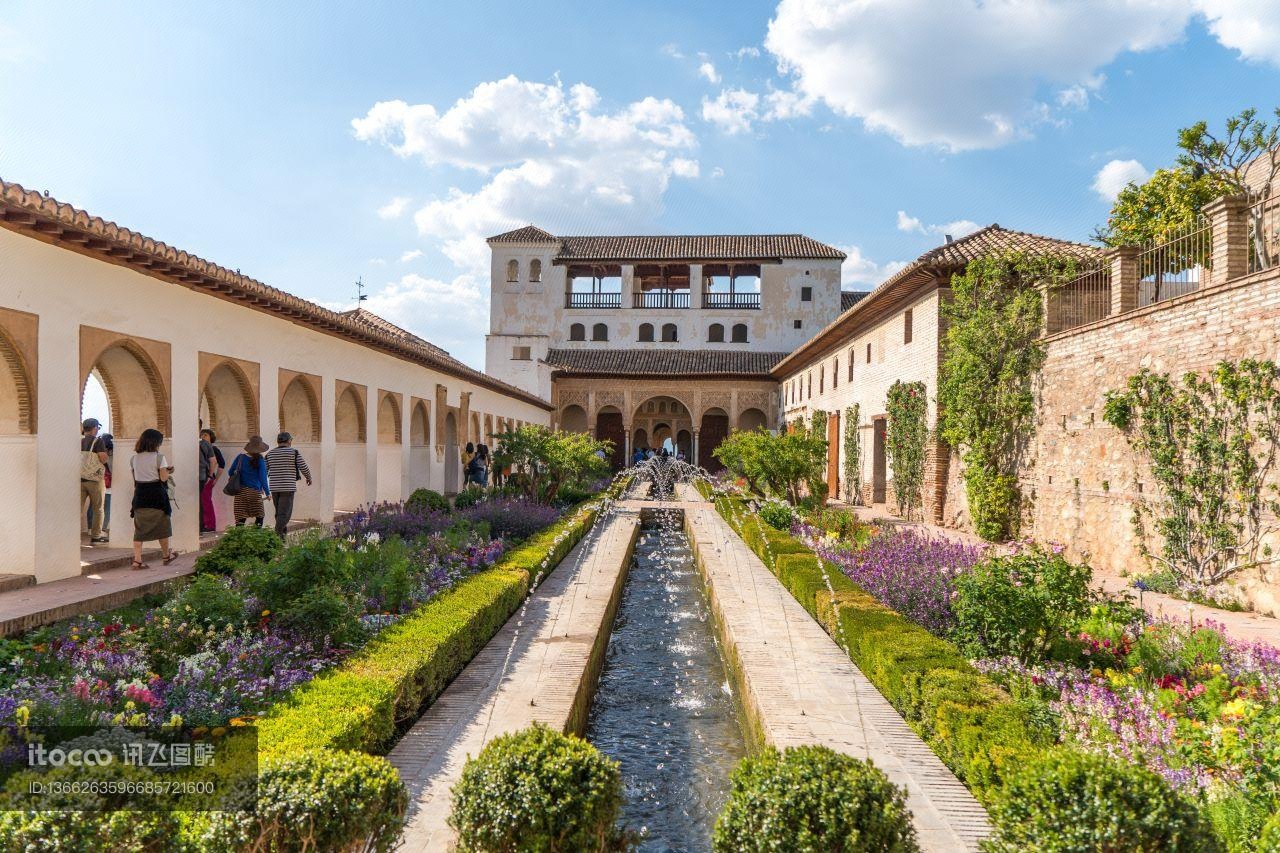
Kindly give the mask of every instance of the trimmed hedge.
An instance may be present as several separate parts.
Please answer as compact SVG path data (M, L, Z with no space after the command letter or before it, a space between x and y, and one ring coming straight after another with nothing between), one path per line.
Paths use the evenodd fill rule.
M390 743L399 724L416 718L424 705L433 700L479 651L518 608L543 565L554 567L594 523L600 504L594 499L505 555L497 564L460 582L380 634L347 661L302 686L286 701L276 705L257 725L261 755L289 754L319 748L379 753Z
M1000 688L973 668L958 648L878 602L833 565L824 563L806 546L793 537L757 521L741 498L715 497L716 509L810 614L845 649L853 661L911 726L986 806L996 801L1003 779L1051 746L1036 740L1024 711Z

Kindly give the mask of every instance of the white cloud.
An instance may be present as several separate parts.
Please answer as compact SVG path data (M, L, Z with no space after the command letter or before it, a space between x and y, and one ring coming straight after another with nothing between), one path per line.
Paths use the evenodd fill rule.
M410 273L386 284L381 289L370 294L363 306L368 310L448 351L456 358L481 370L484 362L484 334L487 329L489 300L487 281L470 274L463 274L449 282Z
M740 88L724 89L713 99L702 98L702 118L730 134L749 132L756 123L784 120L811 113L814 99L790 90L774 90L761 94Z
M710 174L711 179L724 177L725 173L723 167L715 166Z
M397 196L383 206L378 209L377 213L380 218L388 220L399 218L406 210L410 202L410 198L405 196Z
M698 69L698 73L712 85L717 85L721 82L721 78L715 66L704 52L699 54L700 63Z
M510 77L480 84L446 109L400 101L379 102L351 123L357 138L385 145L400 156L418 158L430 166L444 165L474 171L477 180L423 203L413 216L420 233L438 240L445 255L463 270L487 277L488 253L484 237L531 222L556 233L626 230L650 227L663 210L663 199L671 181L698 177L697 139L685 123L683 110L671 100L648 97L611 111L600 108L601 95L590 86L532 82Z
M735 51L732 55L740 61L747 58L755 59L761 56L760 48L756 46L744 46Z
M906 262L896 261L879 264L864 256L860 247L853 245L838 246L847 256L841 267L841 285L877 285L906 266Z
M368 261L369 266L385 266L387 262L382 258L373 258Z
M954 220L946 223L938 224L926 224L919 218L910 215L900 209L897 213L897 229L901 231L940 236L950 236L954 239L958 239L979 230L980 226L975 222L965 219Z
M1248 59L1280 63L1280 0L958 0L948 3L917 0L779 0L764 43L800 94L822 101L838 114L859 119L870 129L886 132L908 145L938 146L950 150L992 148L1029 135L1038 124L1061 122L1054 110L1080 110L1103 81L1098 71L1122 54L1163 48L1181 40L1189 22L1199 14L1220 43Z
M403 263L414 260L423 256L424 252L418 248L413 250L407 250L401 255L400 260Z
M1114 201L1122 189L1131 182L1141 184L1149 178L1150 173L1139 161L1132 159L1125 160L1113 159L1104 165L1096 174L1092 187L1101 198L1109 203Z
M684 58L684 55L676 43L668 43L663 45L661 49L664 54L671 58L679 60Z

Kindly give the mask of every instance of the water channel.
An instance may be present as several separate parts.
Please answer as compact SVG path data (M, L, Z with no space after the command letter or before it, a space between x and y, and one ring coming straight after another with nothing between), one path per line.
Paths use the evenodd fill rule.
M624 786L623 825L641 834L641 851L709 851L712 828L728 793L728 776L746 751L737 705L714 633L706 593L677 510L647 514L608 644L606 659L588 722L587 739L620 763Z

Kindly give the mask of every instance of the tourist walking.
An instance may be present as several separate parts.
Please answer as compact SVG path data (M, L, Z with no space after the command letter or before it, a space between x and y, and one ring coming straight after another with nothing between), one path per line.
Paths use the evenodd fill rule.
M80 453L80 474L81 494L80 511L83 516L87 500L90 523L89 536L90 544L101 544L109 541L103 534L105 481L108 459L106 443L99 435L100 423L95 417L83 420Z
M277 437L277 446L268 451L265 456L271 497L274 507L274 527L278 535L283 539L292 516L298 481L305 479L308 486L312 485L312 477L306 462L299 451L291 446L292 436L287 432L280 432Z
M490 462L490 456L489 449L486 444L481 443L477 446L475 455L471 461L470 472L471 482L483 488L487 487Z
M199 447L200 525L200 532L214 532L217 528L213 492L216 480L221 469L218 454L214 446L216 437L212 429L202 429L200 433Z
M463 480L463 489L471 482L472 465L476 452L475 445L471 442L467 442L462 454Z
M135 446L135 454L129 462L134 482L134 491L131 509L134 525L132 569L139 570L149 568L142 560L142 546L144 542L159 541L164 564L169 565L179 554L170 548L172 506L167 485L174 469L159 450L165 436L158 430L151 428L143 431Z
M264 497L270 495L269 478L264 454L269 450L268 446L260 436L254 436L245 444L243 452L236 456L228 470L228 482L224 489L226 493L234 495L233 512L236 526L242 526L248 518L253 518L256 526L261 527L265 516Z

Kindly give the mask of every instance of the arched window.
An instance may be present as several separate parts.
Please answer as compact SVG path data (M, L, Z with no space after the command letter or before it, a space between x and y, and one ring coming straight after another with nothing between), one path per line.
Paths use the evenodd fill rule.
M569 341L585 341L585 326L581 323L573 323L570 327Z
M732 342L737 343L746 343L748 340L748 332L746 324L739 323L732 326Z
M598 323L593 325L592 338L593 341L608 341L608 326L604 323Z
M709 326L707 338L708 342L724 342L724 326L719 323L714 323Z
M519 279L519 264L517 259L511 259L507 265L507 282L517 282Z
M675 342L678 340L676 323L667 323L662 325L662 342Z
M541 282L542 266L541 260L535 259L531 261L529 275L529 280L532 282Z
M642 323L639 328L638 338L639 342L654 342L654 326L650 323Z

